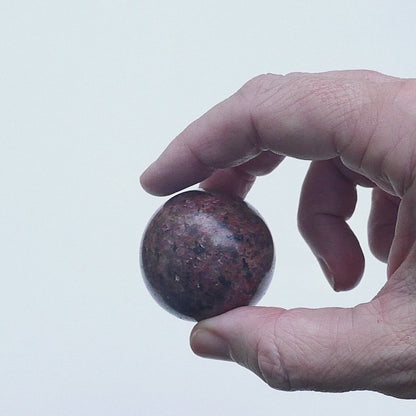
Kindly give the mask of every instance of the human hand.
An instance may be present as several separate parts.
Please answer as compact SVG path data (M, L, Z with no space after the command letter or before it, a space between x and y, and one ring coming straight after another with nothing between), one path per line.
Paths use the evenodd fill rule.
M346 290L356 286L363 272L364 260L358 241L345 222L354 212L357 185L374 187L368 228L369 244L375 256L387 263L387 282L371 302L351 308L295 309L243 307L196 324L191 335L191 347L196 354L206 357L235 361L253 371L272 387L284 390L344 391L365 389L403 398L416 398L416 80L399 79L367 71L341 71L320 74L262 75L250 81L232 96L212 109L182 132L141 177L142 186L149 192L158 195L166 195L201 181L201 187L245 196L257 176L269 173L287 156L311 160L310 168L304 182L299 207L299 228L320 263L329 282L335 290Z

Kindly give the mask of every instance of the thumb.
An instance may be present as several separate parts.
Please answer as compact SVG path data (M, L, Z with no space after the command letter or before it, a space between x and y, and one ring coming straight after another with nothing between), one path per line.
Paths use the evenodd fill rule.
M312 390L336 392L369 389L395 395L394 391L389 391L389 369L396 359L383 342L391 347L391 340L386 340L388 332L372 304L363 304L354 308L298 309L286 310L278 308L248 307L239 308L222 315L200 322L194 328L191 334L191 347L196 354L204 357L234 361L254 372L272 387L282 390Z

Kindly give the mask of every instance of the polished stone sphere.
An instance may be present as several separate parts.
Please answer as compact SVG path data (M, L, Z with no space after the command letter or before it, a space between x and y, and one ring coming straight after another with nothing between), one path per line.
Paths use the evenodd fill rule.
M162 307L180 318L199 321L225 312L237 307L254 304L262 297L270 282L274 266L274 247L271 233L263 220L256 211L241 199L221 194L215 194L203 191L188 191L177 195L166 202L156 213L150 221L144 233L141 248L141 265L143 277L150 292Z

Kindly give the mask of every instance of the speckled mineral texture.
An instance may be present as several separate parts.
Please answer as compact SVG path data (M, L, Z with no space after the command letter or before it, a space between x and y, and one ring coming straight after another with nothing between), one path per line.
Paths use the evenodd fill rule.
M274 264L274 249L271 234L261 217L241 199L200 191L189 191L174 196L156 213L149 223L142 240L141 255L141 264L144 279L151 294L164 308L183 319L200 320L220 314L237 307L256 303L264 293L270 281Z

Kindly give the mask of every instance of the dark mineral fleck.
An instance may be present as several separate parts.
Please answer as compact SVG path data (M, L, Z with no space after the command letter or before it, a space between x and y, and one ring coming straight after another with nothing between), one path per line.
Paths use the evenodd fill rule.
M220 194L216 194L200 191L188 191L175 196L168 201L158 210L149 223L143 237L141 251L141 264L143 276L149 291L162 307L181 318L199 321L220 314L237 307L256 303L264 294L272 276L274 264L274 252L273 241L269 230L260 216L243 200Z

